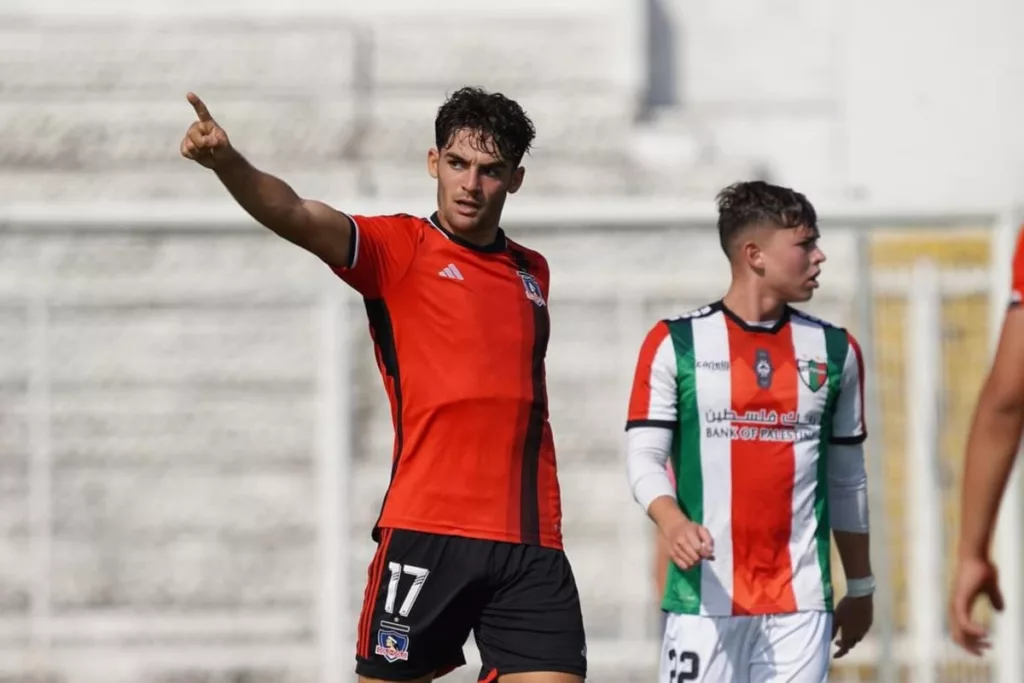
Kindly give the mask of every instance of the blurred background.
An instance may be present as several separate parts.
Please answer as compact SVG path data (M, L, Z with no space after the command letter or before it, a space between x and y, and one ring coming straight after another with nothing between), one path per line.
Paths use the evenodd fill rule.
M435 187L424 169L436 109L448 91L473 83L518 98L539 129L523 191L509 202L505 227L516 239L546 254L552 266L549 390L564 498L566 544L583 594L592 682L656 681L660 621L654 586L653 526L632 500L625 477L622 425L639 342L655 320L697 307L723 294L728 272L714 232L714 193L734 180L761 178L805 191L819 209L828 264L810 311L852 329L867 353L874 564L879 583L874 634L834 668L838 681L1021 681L1020 499L1015 485L1005 505L998 547L1009 610L998 619L995 652L969 661L947 639L944 604L958 519L957 489L968 421L1007 299L1010 260L1024 192L1023 51L1018 35L1024 4L995 0L704 0L432 0L90 0L0 0L0 681L15 683L335 683L352 680L354 626L373 545L369 534L387 484L392 430L360 303L318 261L252 223L209 172L179 158L178 142L194 115L183 95L197 91L243 153L305 194L355 213L431 213ZM443 680L474 681L479 660L470 641L469 666Z

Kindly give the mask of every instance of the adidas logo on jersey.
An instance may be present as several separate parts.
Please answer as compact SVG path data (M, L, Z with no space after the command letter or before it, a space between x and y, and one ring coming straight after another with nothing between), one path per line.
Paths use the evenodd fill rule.
M462 281L464 278L462 274L455 264L451 263L438 273L439 277Z

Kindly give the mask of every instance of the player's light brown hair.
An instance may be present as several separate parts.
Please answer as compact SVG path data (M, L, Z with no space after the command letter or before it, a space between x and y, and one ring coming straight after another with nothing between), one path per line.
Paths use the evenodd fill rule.
M763 181L746 181L732 184L719 192L716 198L718 209L718 229L721 247L727 256L731 256L739 235L749 227L767 224L783 228L795 228L803 225L813 230L818 230L816 210L805 195L790 188L771 184Z

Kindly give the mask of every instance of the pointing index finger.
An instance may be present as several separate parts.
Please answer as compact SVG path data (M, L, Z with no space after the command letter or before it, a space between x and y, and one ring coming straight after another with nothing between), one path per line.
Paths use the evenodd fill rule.
M212 117L209 112L206 106L198 96L190 92L187 95L187 99L193 107L200 121L205 122L212 121Z

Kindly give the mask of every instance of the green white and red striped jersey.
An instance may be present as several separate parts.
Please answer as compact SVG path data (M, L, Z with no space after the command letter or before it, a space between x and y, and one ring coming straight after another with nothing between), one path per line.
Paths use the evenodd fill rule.
M828 444L860 444L866 437L863 404L863 361L856 341L846 330L789 308L770 328L746 324L719 301L692 313L657 323L649 332L641 348L629 405L627 428L658 427L673 429L671 460L678 502L689 519L706 527L714 539L715 558L684 572L671 563L662 608L672 612L717 616L769 614L832 609L828 483Z

